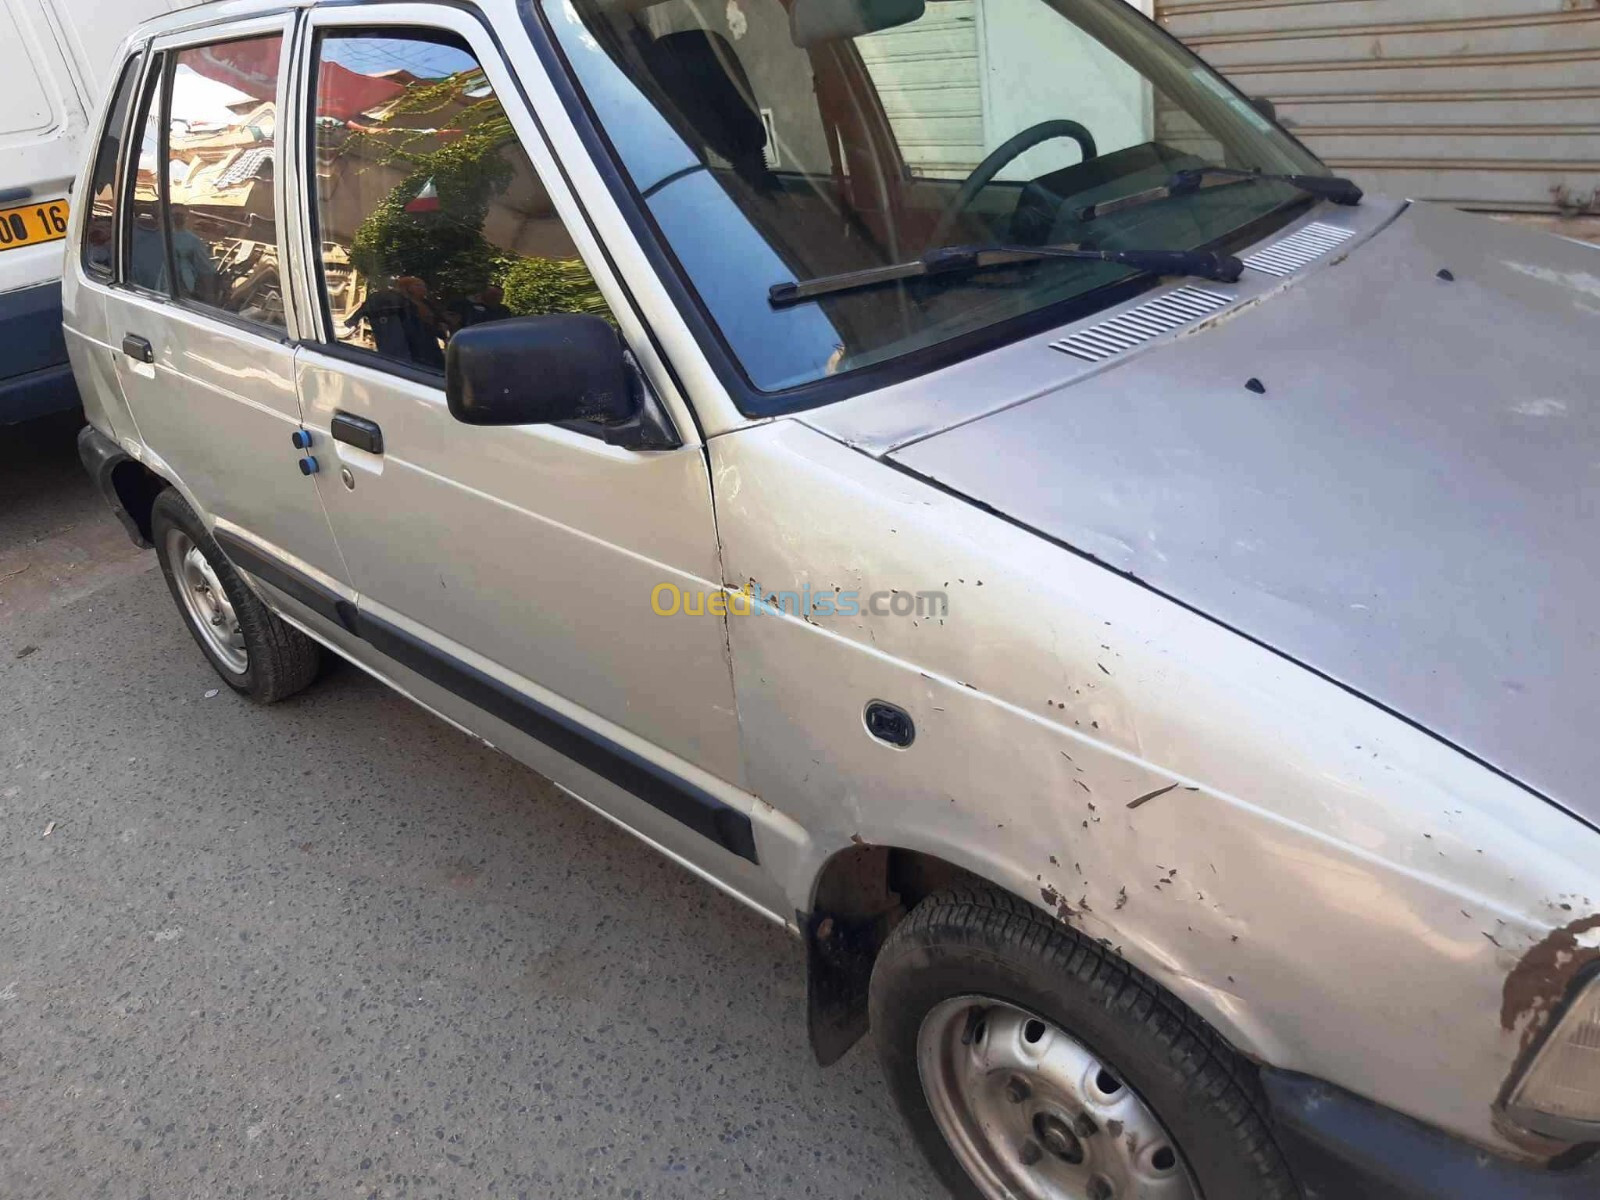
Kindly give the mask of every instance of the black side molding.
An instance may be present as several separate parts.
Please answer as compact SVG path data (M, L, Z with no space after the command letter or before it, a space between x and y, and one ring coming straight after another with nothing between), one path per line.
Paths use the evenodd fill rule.
M758 861L750 817L716 796L581 723L380 618L360 612L354 606L288 566L224 531L215 531L216 540L235 565L278 589L365 641L386 656L553 749L752 864Z
M224 530L214 530L213 535L221 549L236 566L285 593L325 618L342 626L349 632L355 633L355 606L272 557Z

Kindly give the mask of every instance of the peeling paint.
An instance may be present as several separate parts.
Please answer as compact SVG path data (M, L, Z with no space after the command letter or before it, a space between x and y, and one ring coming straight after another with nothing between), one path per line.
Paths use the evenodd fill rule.
M1574 921L1554 930L1525 953L1507 977L1502 990L1501 1027L1510 1032L1522 1021L1521 1049L1525 1051L1547 1024L1550 1014L1562 1000L1573 977L1586 965L1600 958L1600 950L1583 944L1580 937L1600 928L1600 913Z
M1133 810L1138 808L1149 802L1177 789L1179 785L1175 783L1144 794L1129 803L1126 808Z

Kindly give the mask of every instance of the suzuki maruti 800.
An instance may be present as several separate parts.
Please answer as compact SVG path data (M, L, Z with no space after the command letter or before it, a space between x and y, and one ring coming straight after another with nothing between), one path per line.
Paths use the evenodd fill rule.
M1600 251L1437 208L1364 195L1123 0L490 0L361 4L233 0L161 17L128 40L73 202L65 290L67 341L89 419L81 455L135 541L152 547L198 646L236 692L270 703L309 685L330 650L525 763L804 941L814 1052L831 1063L868 1030L911 1134L957 1196L1146 1200L1600 1196L1600 741L1596 737L1600 576Z

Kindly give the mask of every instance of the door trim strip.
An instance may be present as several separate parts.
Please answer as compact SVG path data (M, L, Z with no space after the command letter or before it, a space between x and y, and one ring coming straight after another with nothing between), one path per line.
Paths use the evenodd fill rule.
M751 817L704 789L608 737L382 618L365 613L259 548L218 529L214 538L234 565L278 589L325 618L336 623L394 661L533 738L744 859L759 864Z

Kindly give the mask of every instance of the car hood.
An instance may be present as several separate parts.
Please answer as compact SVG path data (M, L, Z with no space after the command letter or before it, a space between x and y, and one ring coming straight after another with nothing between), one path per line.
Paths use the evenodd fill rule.
M1358 692L1600 825L1600 732L1590 728L1600 697L1600 250L1428 206L1412 206L1376 238L1195 330L1008 408L886 451L895 463L1111 566Z

